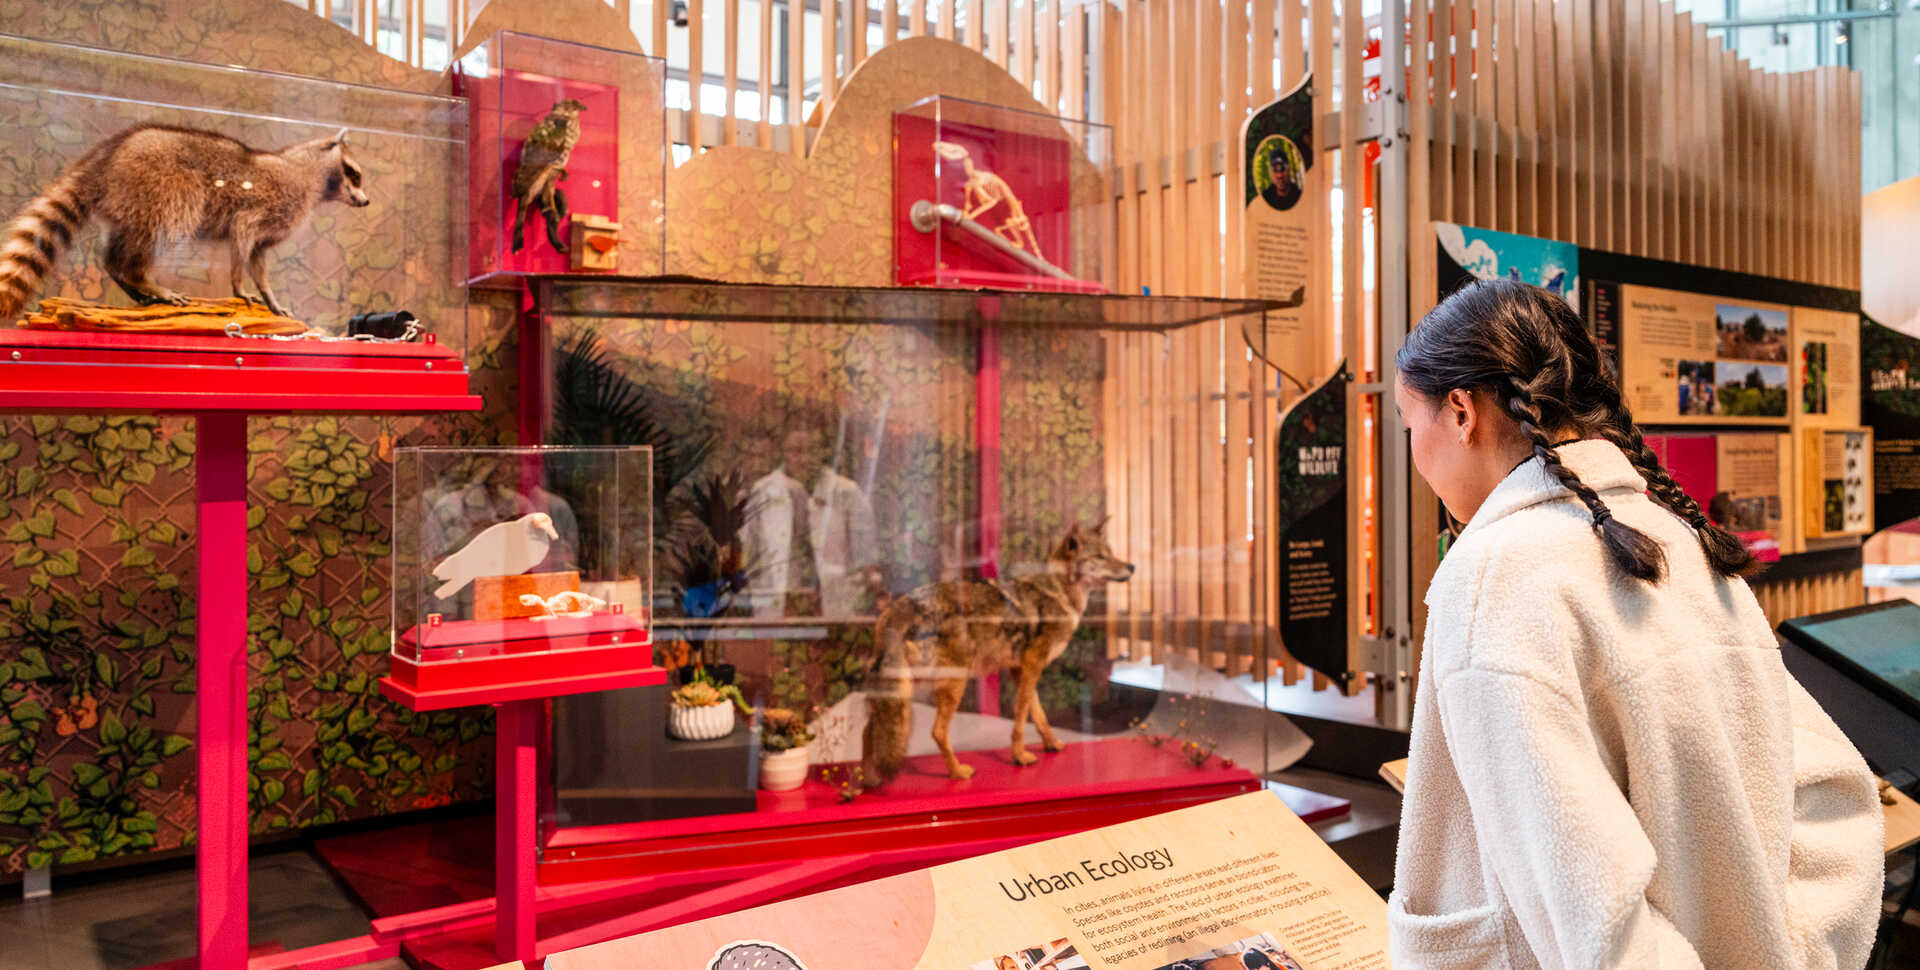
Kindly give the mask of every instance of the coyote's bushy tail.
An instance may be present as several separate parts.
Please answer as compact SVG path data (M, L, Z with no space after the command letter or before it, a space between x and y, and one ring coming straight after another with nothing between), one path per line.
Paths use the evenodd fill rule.
M911 727L912 682L910 660L904 649L906 628L912 621L911 611L903 600L898 600L883 612L876 624L877 666L870 676L867 689L867 722L863 736L861 778L864 787L874 787L890 781L900 773L906 757Z

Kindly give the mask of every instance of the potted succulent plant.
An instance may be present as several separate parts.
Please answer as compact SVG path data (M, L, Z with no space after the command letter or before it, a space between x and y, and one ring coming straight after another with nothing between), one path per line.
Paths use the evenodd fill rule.
M698 673L693 681L674 690L669 697L667 728L669 735L680 740L712 740L727 736L734 729L736 708L742 713L752 713L736 685L716 685Z
M808 766L807 744L814 738L804 718L797 712L782 708L771 708L764 711L760 724L761 755L759 779L761 788L771 791L786 791L799 788L804 781Z

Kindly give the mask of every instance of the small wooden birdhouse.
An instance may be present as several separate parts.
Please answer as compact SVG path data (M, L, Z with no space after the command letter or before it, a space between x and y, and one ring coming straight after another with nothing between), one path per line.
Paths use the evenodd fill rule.
M570 238L571 268L576 271L616 271L618 267L618 254L620 223L601 216L594 215L572 214L570 221Z

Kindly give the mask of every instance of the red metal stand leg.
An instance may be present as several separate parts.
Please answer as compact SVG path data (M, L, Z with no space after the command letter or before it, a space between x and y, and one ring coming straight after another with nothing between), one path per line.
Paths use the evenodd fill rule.
M1001 520L1001 404L999 332L996 327L983 327L979 332L977 349L975 442L978 458L978 503L979 513L977 559L981 564L981 579L994 579L998 576ZM980 713L991 716L1000 715L999 673L997 669L980 676L978 693Z
M197 612L197 676L198 950L201 970L237 970L246 966L248 943L248 843L246 687L247 633L246 415L221 413L198 415L196 455L198 601Z
M495 943L497 955L504 961L535 959L536 798L537 724L545 702L533 700L502 704L497 707L496 740L496 876Z

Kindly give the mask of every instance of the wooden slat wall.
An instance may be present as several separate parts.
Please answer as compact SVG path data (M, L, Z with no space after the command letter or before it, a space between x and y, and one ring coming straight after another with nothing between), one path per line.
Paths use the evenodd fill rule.
M1859 78L1840 68L1770 76L1743 62L1663 0L1408 0L1410 51L1410 104L1409 212L1383 214L1381 226L1405 225L1410 252L1410 312L1416 320L1433 302L1432 221L1450 221L1836 287L1859 288ZM1054 112L1111 124L1114 206L1104 276L1116 293L1240 294L1239 157L1232 147L1244 116L1316 68L1318 170L1344 186L1346 203L1326 237L1340 257L1340 304L1324 304L1343 339L1328 346L1363 363L1375 353L1374 281L1364 276L1360 204L1363 46L1369 30L1356 3L1318 0L935 0L824 0L812 30L785 7L742 12L740 0L688 0L693 74L702 72L700 36L707 26L725 31L721 83L731 112L745 57L756 58L762 119L784 79L785 148L805 153L804 59L810 52L827 66L814 92L825 115L846 76L871 54L866 25L879 24L881 48L903 34L952 37L1004 66ZM1110 388L1103 402L1112 538L1146 573L1109 600L1115 655L1152 656L1171 648L1236 673L1302 678L1302 667L1266 645L1275 622L1271 440L1283 394L1266 365L1248 359L1236 325L1214 324L1171 335L1115 337L1105 349ZM1858 576L1761 586L1769 611L1805 612L1855 597ZM1415 484L1413 576L1429 576L1437 517L1431 495ZM726 118L724 141L771 141L770 122L741 128ZM650 50L664 50L669 29L664 1L652 4ZM455 31L472 21L480 0L452 0ZM787 27L788 49L777 59L771 36L777 13ZM1331 296L1336 282L1331 258L1321 260L1318 288ZM756 20L762 41L743 50L737 34ZM410 24L406 49L418 56L420 27ZM700 118L682 136L699 151ZM418 18L426 5L412 0L402 9Z

